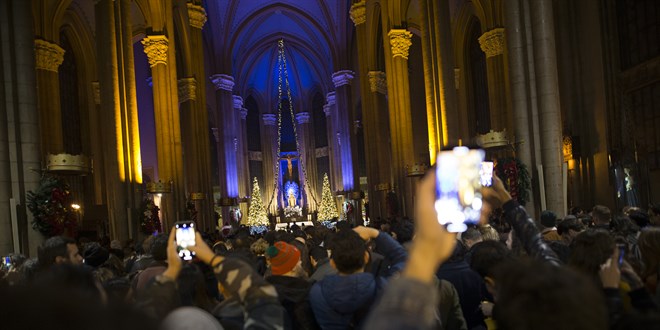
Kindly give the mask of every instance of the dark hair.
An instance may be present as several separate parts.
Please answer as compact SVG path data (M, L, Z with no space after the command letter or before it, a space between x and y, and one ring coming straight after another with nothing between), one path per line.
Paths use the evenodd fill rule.
M544 227L549 228L555 227L557 217L555 213L551 211L547 210L546 210L541 213L540 220L540 222Z
M55 236L46 240L38 249L38 258L39 264L42 269L45 269L50 267L54 264L57 257L69 258L67 245L72 244L76 244L74 240L70 238L61 236Z
M364 267L365 264L364 255L366 251L366 247L365 243L355 231L351 230L341 230L333 236L331 250L332 254L332 258L338 271L341 273L350 274L354 273Z
M610 224L610 226L614 234L619 235L625 237L631 235L636 235L637 232L639 232L639 227L628 217L624 215L618 215L614 216Z
M630 211L628 215L628 216L638 227L643 228L649 225L650 222L648 213L642 210L638 209Z
M567 217L557 225L557 234L562 235L569 232L569 230L572 230L580 232L584 230L586 228L585 227L582 222L573 216L569 217Z
M587 229L575 237L571 244L571 256L570 254L568 265L590 276L599 283L599 273L601 265L605 263L612 255L615 247L615 241L606 230L598 229Z
M609 208L605 206L601 205L596 205L592 210L592 216L593 220L596 225L603 224L607 224L610 222L611 218L611 212Z
M315 246L311 248L309 252L310 256L311 257L317 262L321 260L325 259L328 257L327 250L319 246Z
M491 240L488 240L477 243L471 248L472 254L470 261L470 267L484 278L487 277L495 278L495 269L504 262L512 259L510 252L507 248L506 245L498 241Z
M215 305L207 294L205 277L201 270L194 264L185 264L182 268L177 280L179 296L180 296L182 306L195 306L210 312Z
M352 230L352 226L351 225L348 221L343 220L338 222L337 221L336 227L337 231Z
M505 264L498 270L497 295L497 304L492 313L499 329L515 330L534 329L548 330L561 329L607 329L607 310L598 288L583 275L566 268L553 266L542 262L529 260L522 262L510 262Z
M396 238L399 243L402 244L406 243L412 240L414 233L414 225L410 220L406 219L401 220L396 222L391 226L391 231L396 234Z
M166 234L162 233L154 237L150 249L153 257L155 261L163 261L167 260L167 245L169 237Z
M467 240L476 240L482 237L480 231L475 227L470 226L466 231L461 234L461 239L464 243Z

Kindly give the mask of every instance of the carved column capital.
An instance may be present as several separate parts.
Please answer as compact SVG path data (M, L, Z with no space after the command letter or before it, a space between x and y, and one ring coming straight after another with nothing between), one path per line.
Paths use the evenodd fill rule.
M326 94L326 105L327 103L330 107L331 106L335 105L336 101L336 93L334 92L330 92Z
M214 127L215 128L211 128L213 135L215 139L216 143L218 143L220 142L220 138L219 129Z
M268 114L268 113L262 115L262 118L264 125L268 126L272 126L277 125L277 121L278 121L277 115L273 114Z
M326 116L327 117L331 115L331 106L327 104L326 103L323 107L323 111Z
M232 76L225 74L216 74L210 77L210 78L215 87L216 91L221 89L227 91L232 92L235 84L234 82L234 78Z
M46 70L47 71L58 72L58 69L64 59L65 50L58 45L41 39L35 39L34 44L36 65L36 69Z
M207 15L204 7L191 3L187 3L189 22L192 27L196 28L201 30L205 24L207 20Z
M238 95L232 95L233 101L233 108L240 111L242 109L243 105L243 98Z
M409 55L409 48L412 44L411 39L412 35L413 34L405 29L391 29L388 34L390 41L392 54L392 58L401 57L407 60Z
M95 104L98 105L101 103L100 92L100 85L98 81L95 81L91 83L94 100Z
M295 117L297 124L304 124L309 123L310 119L310 113L308 112L301 112L296 114L295 113Z
M496 28L486 32L478 38L479 43L482 50L486 55L487 59L488 58L503 54L504 44L504 36L505 32L504 28Z
M241 108L240 110L240 114L241 120L245 120L248 114L248 109L246 108Z
M183 78L178 80L178 87L179 103L183 103L187 101L192 101L196 100L196 82L195 78L191 77L189 78Z
M377 92L387 96L387 85L386 74L381 71L369 71L368 74L371 92Z
M355 3L351 6L350 13L350 17L353 22L355 26L357 26L366 22L366 2L367 1L363 0L362 1Z
M152 68L159 64L167 65L168 51L169 44L168 39L165 35L151 35L142 39L141 43L144 45L144 51L148 58L149 63Z
M337 88L344 85L350 84L350 82L354 77L354 72L349 70L341 70L334 73L333 72L332 78L335 88Z

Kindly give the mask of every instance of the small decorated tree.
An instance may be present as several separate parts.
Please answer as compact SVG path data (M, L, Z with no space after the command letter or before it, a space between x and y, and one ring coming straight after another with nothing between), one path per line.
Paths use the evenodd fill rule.
M253 186L248 213L247 224L249 226L267 226L269 222L267 214L264 207L261 194L260 189L256 176L253 181Z
M324 173L322 191L322 199L321 204L319 208L318 219L319 221L330 220L334 218L338 218L338 214L336 204L333 197L332 193L330 189L329 179L327 173Z
M27 206L33 216L32 227L46 237L50 237L64 234L67 229L70 233L76 230L77 226L76 216L75 212L71 207L70 193L68 185L60 179L52 176L45 175L41 178L39 186L36 191L28 191L27 196Z
M141 217L140 228L142 233L146 235L152 235L162 231L161 223L159 217L159 208L154 202L151 198L144 198L141 205Z

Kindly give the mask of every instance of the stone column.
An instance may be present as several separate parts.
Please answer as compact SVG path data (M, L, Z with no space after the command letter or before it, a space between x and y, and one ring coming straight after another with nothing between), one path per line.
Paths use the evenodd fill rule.
M394 187L402 203L401 207L404 215L412 215L412 188L407 177L407 168L415 163L413 148L412 125L409 90L408 59L409 49L411 42L412 33L404 29L392 29L388 33L392 56L391 65L391 74L388 80L388 87L390 118L390 128L392 148Z
M377 113L375 105L378 101L374 99L370 86L376 83L373 77L372 71L368 71L369 67L367 55L367 43L366 16L366 1L363 0L352 5L350 11L350 16L356 28L358 53L358 60L360 76L360 84L363 128L364 130L365 152L368 188L367 189L369 200L369 217L375 219L381 216L382 212L381 207L384 206L375 188L381 181L381 177L379 174L379 166L385 164L378 161L380 145L385 144L388 140L379 140L377 136L378 132L383 130L383 127L378 125Z
M278 117L276 114L268 113L263 113L262 118L263 123L262 146L263 172L264 182L260 184L264 187L264 205L267 209L266 211L270 214L277 214L278 203L277 202L277 189L278 183L275 179L275 175L276 167L279 161L279 155L277 155L278 123Z
M506 95L506 85L504 61L505 35L505 28L495 28L484 33L478 39L482 50L486 54L487 73L490 109L491 113L491 128L498 131L507 128L509 123L508 116L508 109Z
M243 165L242 177L244 178L243 183L245 186L245 194L241 195L242 198L251 194L251 184L252 180L250 176L250 170L248 153L247 130L247 123L246 119L248 114L248 109L243 107L239 110L240 120L240 126L241 144L239 147L244 166ZM248 203L241 204L241 210L243 215L243 219L246 219L248 214L248 205ZM260 184L263 186L263 183Z
M197 157L195 174L197 177L198 184L192 192L197 199L195 202L199 211L198 216L200 221L211 229L216 226L215 220L212 184L210 144L209 137L209 125L208 112L206 106L206 85L204 61L200 60L192 60L190 64L192 74L196 80L196 98L192 104L192 111L195 115L194 130L194 134L196 153ZM203 59L204 53L202 34L202 30L207 20L207 16L204 7L188 2L187 8L190 26L190 51L193 59Z
M229 206L233 206L236 204L228 202L239 196L238 184L237 159L236 153L237 147L236 143L237 117L234 107L232 91L234 86L234 78L225 74L217 74L210 77L215 87L218 110L218 124L219 146L223 157L219 159L219 169L221 201L223 220L226 224L229 217Z
M139 131L136 100L132 40L132 27L130 21L130 0L115 1L101 0L96 2L97 48L99 71L100 110L98 119L102 132L103 154L107 201L110 229L110 233L113 238L124 239L134 235L137 230L136 208L141 197L137 190L138 184L142 182Z
M249 179L246 175L247 159L247 154L243 152L245 151L244 144L247 142L244 140L243 127L243 121L241 117L241 112L243 108L243 99L237 95L233 95L233 107L235 114L235 135L233 139L236 158L238 186L238 196L244 197L251 193L249 189ZM244 212L243 214L248 214Z
M58 69L63 61L65 52L59 45L40 39L35 39L34 44L37 75L37 86L40 118L42 155L45 155L49 153L54 154L64 153L64 149L62 127L62 115L60 105L60 98Z
M330 168L330 180L332 191L343 191L343 187L341 161L341 155L339 150L341 146L341 138L338 129L337 119L338 115L337 113L336 96L335 92L329 92L326 96L326 103L323 108L326 118L328 137L329 158Z
M524 12L520 5L519 0L513 0L505 3L504 7L505 11L506 32L507 40L506 44L508 50L509 72L512 102L511 105L514 118L514 133L516 142L520 142L516 148L516 154L527 167L530 174L534 173L535 163L532 156L532 137L530 134L530 119L528 113L529 109L528 96L527 94L528 82L526 71L526 58L523 17ZM529 194L530 200L526 206L528 213L535 216L534 189Z
M183 161L181 143L181 131L180 116L178 106L178 89L177 82L173 81L168 63L171 59L168 36L162 35L149 35L142 40L152 72L157 151L159 180L172 183L172 193L163 195L162 202L163 228L169 228L177 220L185 208L184 197L185 189L183 185Z
M38 82L35 73L35 50L31 41L34 40L32 11L30 1L0 1L0 50L2 54L0 70L4 83L0 85L0 252L3 256L10 252L22 253L30 257L37 257L37 248L43 240L43 236L31 227L32 216L26 207L26 191L38 189L41 174L34 169L41 169L40 135L38 99L36 87ZM17 223L13 224L11 215L15 211ZM18 241L13 241L13 232L17 235ZM11 204L11 198L15 203Z
M204 196L200 196L201 192L201 181L199 160L198 137L197 133L199 128L197 122L198 112L196 111L197 85L195 77L186 77L178 80L178 96L181 122L183 158L184 171L186 194L186 198L193 202L196 210L200 211L204 200ZM197 212L202 217L197 219L197 224L198 228L206 228L206 212Z
M438 151L444 146L456 142L459 136L456 87L454 81L454 58L450 21L449 5L447 1L420 0L421 18L420 22L422 37L422 51L424 64L428 130L429 138L429 155L433 164Z
M341 166L343 189L348 194L349 199L353 192L358 196L361 194L357 159L358 157L356 142L355 129L353 128L354 120L354 113L352 99L351 81L354 77L354 72L347 70L342 70L334 73L332 77L336 92L337 116L338 131L341 143L339 149L341 160ZM355 197L354 219L348 219L361 226L362 222L357 220L361 217L361 198Z
M368 71L369 91L368 97L371 101L371 109L363 109L363 115L365 119L365 141L367 141L367 146L373 150L366 150L368 163L366 169L372 173L374 179L370 176L369 188L370 190L369 207L370 217L375 218L388 216L386 208L386 195L392 186L392 161L389 128L389 119L387 115L387 84L385 72L380 71Z
M301 183L305 192L306 204L310 213L316 211L318 206L317 203L321 203L321 196L318 195L317 184L318 177L317 174L314 140L312 134L312 128L310 122L310 112L301 112L294 115L297 125L297 130L299 149L300 153L299 157L301 178ZM304 172L302 169L304 165Z
M539 112L540 134L541 138L541 151L546 195L546 208L560 214L564 214L564 198L562 174L562 165L563 161L562 150L562 131L556 54L552 0L547 0L532 1L530 10L531 14L534 62L536 77Z

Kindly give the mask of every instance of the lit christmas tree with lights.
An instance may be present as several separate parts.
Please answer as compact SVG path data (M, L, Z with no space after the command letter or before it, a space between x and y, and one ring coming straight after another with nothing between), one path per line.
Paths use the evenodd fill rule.
M338 214L335 202L331 191L328 177L327 173L324 173L322 191L322 199L321 204L319 208L318 219L319 221L323 221L330 220L334 218L338 218Z
M247 225L250 226L263 226L268 225L269 221L268 217L263 204L259 184L256 176L253 181L253 190L251 196L249 208L248 212Z

